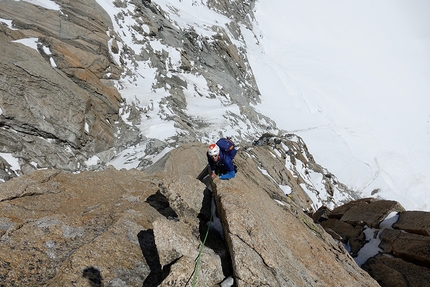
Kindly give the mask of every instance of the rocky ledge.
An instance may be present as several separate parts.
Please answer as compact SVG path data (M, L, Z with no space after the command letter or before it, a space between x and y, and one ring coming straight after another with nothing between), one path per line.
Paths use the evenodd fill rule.
M10 180L0 186L0 256L2 260L0 267L0 286L26 286L33 285L56 286L377 286L376 282L357 265L345 249L308 216L293 195L288 198L278 186L258 170L256 161L245 152L239 152L236 160L240 171L234 180L212 183L207 180L205 148L201 143L191 143L180 147L170 152L148 171L107 169L99 172L90 171L75 174L54 170L42 170ZM265 149L259 146L254 152L256 159Z
M190 143L173 150L146 171L107 169L99 172L91 171L74 174L56 170L40 170L11 180L0 185L0 255L2 259L0 267L0 286L209 286L385 286L425 286L430 281L428 269L430 258L428 250L430 218L426 212L406 211L398 202L370 199L353 201L332 210L322 207L310 217L305 208L307 204L298 190L287 196L271 178L260 171L258 167L261 161L275 165L274 157L266 152L269 146L256 146L248 150L240 150L235 160L240 172L233 180L213 182L207 178L205 146L200 143ZM380 244L374 256L362 264L356 262L363 251L375 242Z

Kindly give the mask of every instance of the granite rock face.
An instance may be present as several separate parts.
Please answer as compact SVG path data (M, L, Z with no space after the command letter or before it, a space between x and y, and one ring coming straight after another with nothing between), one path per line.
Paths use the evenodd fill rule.
M339 241L354 240L357 250L365 243L362 235L363 223L376 228L389 211L404 211L396 202L375 203L376 209L387 208L385 213L374 213L365 199L362 210L353 204L343 211L322 212L323 216L334 222L326 232L308 216L316 208L308 192L326 204L335 204L334 197L346 202L357 198L336 177L314 161L303 140L295 135L278 133L275 123L252 108L260 101L258 89L241 42L241 24L251 29L254 1L207 1L207 6L232 20L226 26L212 26L211 38L201 35L192 27L180 27L169 17L170 11L164 11L153 1L113 1L118 13L112 18L93 0L53 0L62 9L52 10L25 1L3 0L0 7L0 152L12 155L20 165L14 168L5 156L0 159L0 286L184 286L195 280L198 286L219 286L224 282L234 281L237 286L378 286L377 282L359 268L345 249L327 234L334 235ZM196 142L206 137L211 124L187 113L186 89L194 89L196 96L219 100L223 106L236 105L238 112L224 115L230 127L246 127L261 131L271 130L279 135L265 134L255 141L256 134L238 130L240 148L237 158L239 173L235 179L225 182L212 182L207 178L205 146ZM417 273L427 268L410 262L412 249L404 244L411 238L428 235L428 219L418 221L404 212L396 227L414 234L383 233L381 248L399 257L391 263L386 257L369 260L369 273L382 284L388 279L387 272L404 262L404 271L412 264ZM158 100L138 99L151 104L144 108L125 102L119 92L125 82L138 76L136 67L143 64L155 70L150 90L164 90L169 95ZM166 148L173 149L154 164L149 158L138 158L137 169L117 170L105 164L129 145L145 145L145 154L156 155ZM152 116L173 122L179 134L163 141L141 134L137 127ZM150 41L159 41L179 54L180 65L176 66L168 52L154 49ZM180 76L184 74L202 77L208 85L204 87L191 86ZM126 24L121 21L130 14L137 24L119 31L113 28ZM121 39L130 36L143 48L137 53ZM317 190L309 179L310 173L321 179ZM93 169L87 161L96 155L100 162ZM428 255L414 257L427 265ZM328 191L328 198L319 198L321 189ZM399 270L396 276L413 280Z
M205 146L199 143L191 143L171 151L150 171L107 169L99 172L91 171L75 174L54 170L37 171L11 180L1 185L0 198L0 254L2 261L0 268L0 285L11 286L39 285L52 286L184 286L193 282L200 286L219 286L224 281L234 281L237 286L326 286L331 285L354 286L378 286L371 277L356 265L351 256L305 213L299 201L285 195L278 185L259 171L257 158L251 159L246 152L239 152L236 160L239 170L236 178L223 182L207 180ZM273 156L264 152L264 147L255 147L254 153L268 163ZM196 258L200 263L196 269Z
M282 196L282 191L267 178L258 172L257 162L250 161L246 154L240 154L235 160L239 166L246 166L234 180L217 182L215 188L215 196L217 203L218 213L223 223L225 236L231 255L234 275L237 286L377 286L376 282L361 269L357 265L343 247L334 241L319 225L315 224L295 198ZM269 159L270 155L266 158L263 155L257 159ZM261 154L261 150L253 152ZM265 191L260 188L264 187Z
M122 101L121 97L111 81L119 78L122 68L111 58L112 48L108 46L115 34L109 35L105 32L113 27L109 17L95 1L61 1L61 11L45 9L25 1L4 0L0 6L0 18L11 20L12 26L0 25L0 39L2 50L0 57L0 151L11 154L19 160L20 170L2 169L6 173L0 178L4 181L19 174L28 173L36 169L47 168L57 168L62 170L75 171L85 167L85 161L93 155L124 143L135 137L119 116L119 108ZM117 138L116 134L122 130L125 142ZM36 49L20 43L24 40L33 44Z

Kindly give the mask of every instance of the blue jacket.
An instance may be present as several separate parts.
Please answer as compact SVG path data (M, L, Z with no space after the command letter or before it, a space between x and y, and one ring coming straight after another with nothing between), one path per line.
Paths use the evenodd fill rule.
M224 153L221 150L219 156L220 156L219 160L216 162L207 154L209 164L211 172L215 171L216 172L220 175L219 178L224 180L234 178L235 176L235 172L233 163L229 156L228 156Z

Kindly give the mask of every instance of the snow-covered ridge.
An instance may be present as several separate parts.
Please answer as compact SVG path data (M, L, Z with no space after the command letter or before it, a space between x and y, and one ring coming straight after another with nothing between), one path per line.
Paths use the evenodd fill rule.
M267 130L276 131L276 126L269 118L256 112L251 105L260 102L259 93L245 54L246 46L234 16L228 17L222 13L227 13L215 5L211 8L195 1L155 1L138 6L131 1L124 1L120 6L114 2L98 1L111 16L121 52L119 55L111 54L116 61L122 63L125 71L121 79L115 83L125 101L125 106L121 109L123 120L137 126L144 140L139 144L121 152L111 163L118 167L122 165L129 168L138 166L139 162L133 162L133 158L138 161L147 160L154 162L153 155L149 155L145 147L148 141L157 141L162 149L164 145L167 150L181 142L187 142L195 139L208 143L223 135L231 136L238 141L251 141Z
M430 184L428 152L428 115L425 96L430 87L423 76L430 74L425 65L416 61L420 52L428 60L428 54L418 45L428 45L424 37L425 9L415 8L402 9L402 4L397 2L385 11L389 2L384 1L369 10L370 2L349 5L335 1L331 10L330 5L312 5L287 1L275 1L268 6L258 0L243 22L233 21L234 17L207 3L212 9L200 2L190 1L152 1L152 6L160 12L174 29L194 32L195 46L202 50L206 44L216 44L216 37L227 37L237 48L239 55L255 78L256 83L244 81L238 84L255 89L258 85L258 92L248 101L244 102L240 91L221 83L214 86L210 77L202 71L194 72L201 63L201 57L189 57L191 73L177 68L184 64L180 49L160 37L143 36L130 28L137 25L147 32L155 28L137 21L130 2L125 1L125 8L99 1L117 22L117 29L129 30L121 40L137 54L142 47L165 55L166 72L162 72L149 61L139 61L132 81L119 83L119 89L128 102L145 107L154 102L156 107L148 116L151 120L143 120L140 126L143 135L165 141L177 140L194 133L205 142L210 142L221 134L249 140L252 136L265 132L264 128L277 129L268 118L276 122L278 127L303 137L318 162L329 169L351 188L369 196L379 196L400 201L406 208L426 210L430 209L429 196L425 194ZM202 122L200 126L194 125L193 132L168 123L176 114L165 100L171 97L173 86L167 82L177 77L188 84L180 89L187 106L180 110L189 122ZM247 117L250 109L269 117ZM369 17L372 28L359 24L363 17ZM403 101L413 112L414 116L405 116ZM400 37L407 37L414 45L403 44ZM407 31L418 28L418 32L411 34ZM399 45L403 45L403 50L392 48ZM389 28L383 23L393 23ZM414 101L408 100L412 93ZM160 79L164 79L166 83L162 85ZM135 91L139 86L139 96ZM245 113L243 105L248 106ZM210 65L218 64L205 61Z

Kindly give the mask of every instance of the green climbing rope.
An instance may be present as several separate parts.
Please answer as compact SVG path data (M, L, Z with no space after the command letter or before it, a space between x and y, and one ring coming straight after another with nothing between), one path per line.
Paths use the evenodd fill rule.
M195 266L193 279L192 286L193 287L197 286L196 285L198 270L200 263L201 255L207 239L209 233L211 222L213 217L212 202L211 205L211 215L206 233L198 254L197 261Z

